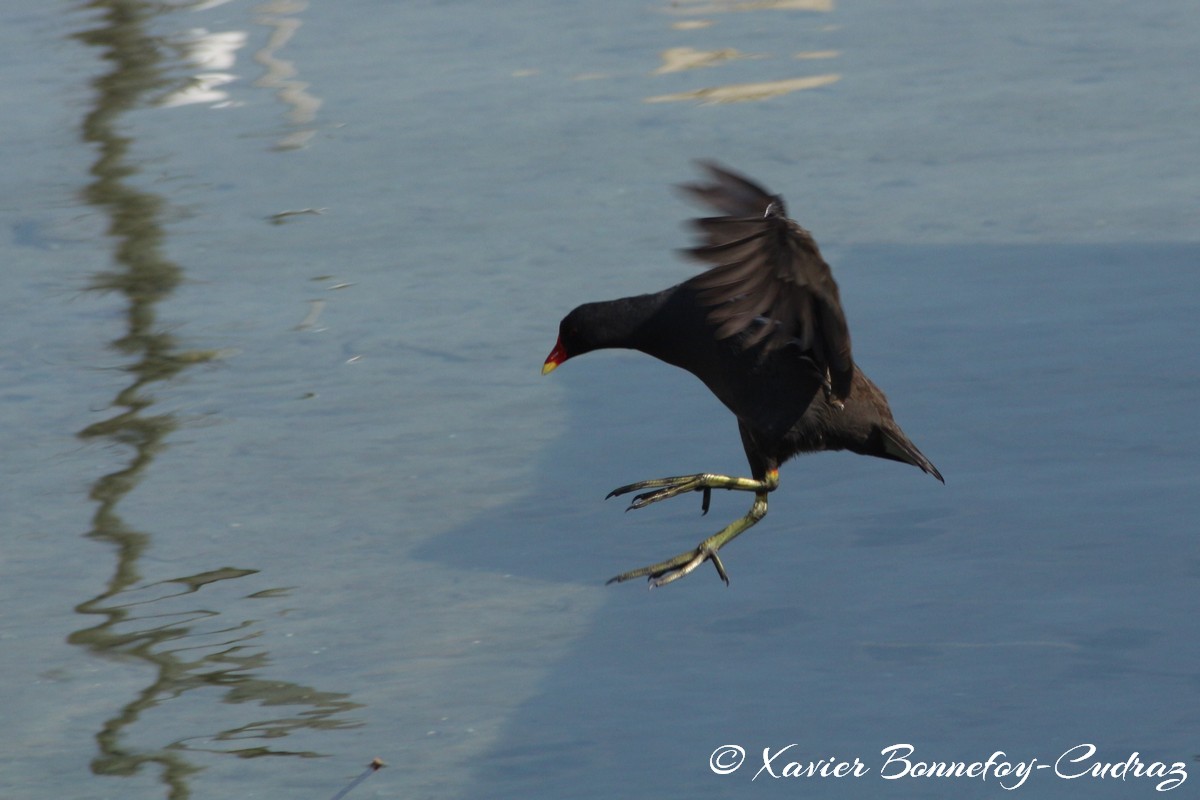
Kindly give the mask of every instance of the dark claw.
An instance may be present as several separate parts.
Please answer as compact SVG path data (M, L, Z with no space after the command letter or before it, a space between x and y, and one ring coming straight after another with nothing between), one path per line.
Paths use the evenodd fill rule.
M656 491L636 495L625 510L626 512L643 507L653 501L653 497L660 493Z
M731 584L727 573L719 556L715 550L709 552L709 557L717 571L719 576L727 587Z
M711 487L703 487L702 510L702 516L708 514L711 497Z
M618 487L608 493L605 498L605 500L628 493L636 488L636 484L631 484Z

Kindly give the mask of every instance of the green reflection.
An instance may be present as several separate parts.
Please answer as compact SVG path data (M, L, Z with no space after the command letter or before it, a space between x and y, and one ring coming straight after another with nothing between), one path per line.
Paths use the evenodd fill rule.
M164 4L112 0L81 5L97 15L98 24L75 37L95 50L111 69L93 81L96 102L82 123L82 137L98 153L83 198L108 217L114 267L93 277L92 290L120 293L126 300L126 329L111 345L130 360L122 369L130 378L111 403L112 415L79 431L81 439L122 445L132 452L124 467L97 479L89 495L97 504L88 538L109 544L117 554L113 574L103 591L75 607L78 612L101 620L74 633L67 640L100 656L135 665L137 675L151 668L149 684L108 718L96 735L99 752L91 766L100 775L132 775L148 764L157 765L169 798L190 798L189 776L200 770L188 752L216 752L247 758L266 755L312 757L318 752L286 750L263 742L284 737L294 730L357 727L344 716L357 706L348 696L263 678L256 674L270 663L266 651L249 643L263 634L256 620L223 623L221 612L194 606L200 594L258 572L252 569L221 567L143 586L138 566L153 537L128 527L116 511L121 500L135 489L178 422L172 414L153 414L151 387L217 355L211 351L183 351L157 321L157 304L171 295L181 280L183 270L163 254L165 199L130 183L140 170L128 153L134 140L121 134L120 118L177 83L167 73L179 67L170 48L146 29L156 17L178 11ZM302 707L302 711L199 736L192 734L150 747L129 744L133 727L150 710L183 700L202 705L214 689L222 704ZM197 724L186 712L167 718L192 732ZM283 589L265 589L242 599L250 601L279 595Z

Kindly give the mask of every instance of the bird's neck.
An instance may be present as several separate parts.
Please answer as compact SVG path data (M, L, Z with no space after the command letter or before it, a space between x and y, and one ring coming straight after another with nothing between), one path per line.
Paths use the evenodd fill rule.
M662 313L672 298L675 288L660 292L588 304L595 322L591 329L596 349L618 348L639 350L662 359L663 345L674 338L665 328L669 323Z
M697 299L694 291L686 282L659 292L593 304L596 323L593 329L593 340L596 348L623 348L637 350L667 363L687 370L705 382L723 401L728 402L726 381L721 378L730 366L729 358L736 352L732 345L716 342L714 328L706 321L707 310Z

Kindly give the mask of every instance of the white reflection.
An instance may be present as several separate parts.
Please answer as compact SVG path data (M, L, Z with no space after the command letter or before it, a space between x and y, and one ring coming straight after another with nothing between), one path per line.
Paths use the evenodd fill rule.
M305 146L317 131L312 125L323 102L308 90L309 84L296 78L299 73L293 62L279 55L302 25L300 14L308 9L305 0L271 0L259 7L256 21L271 31L266 44L254 54L254 60L264 67L265 72L254 85L275 89L279 99L289 107L288 120L296 129L281 139L276 148L283 150L295 149Z
M222 70L230 70L236 64L236 52L246 45L247 34L241 31L211 32L204 29L193 29L174 38L171 43L181 50L182 59L199 70L184 87L169 94L160 101L160 106L171 107L202 103L212 104L217 107L229 106L229 93L219 88L236 80L238 76Z

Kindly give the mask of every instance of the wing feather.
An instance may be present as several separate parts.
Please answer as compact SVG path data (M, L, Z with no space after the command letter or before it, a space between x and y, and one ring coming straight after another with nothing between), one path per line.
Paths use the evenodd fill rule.
M682 187L691 197L725 215L693 219L701 243L685 251L691 257L712 266L688 282L702 303L710 307L709 318L719 339L737 336L744 348L762 346L764 354L798 342L805 355L829 372L833 393L841 399L849 394L854 367L849 332L836 283L811 234L787 216L783 199L750 180L711 162L700 162L712 182Z

